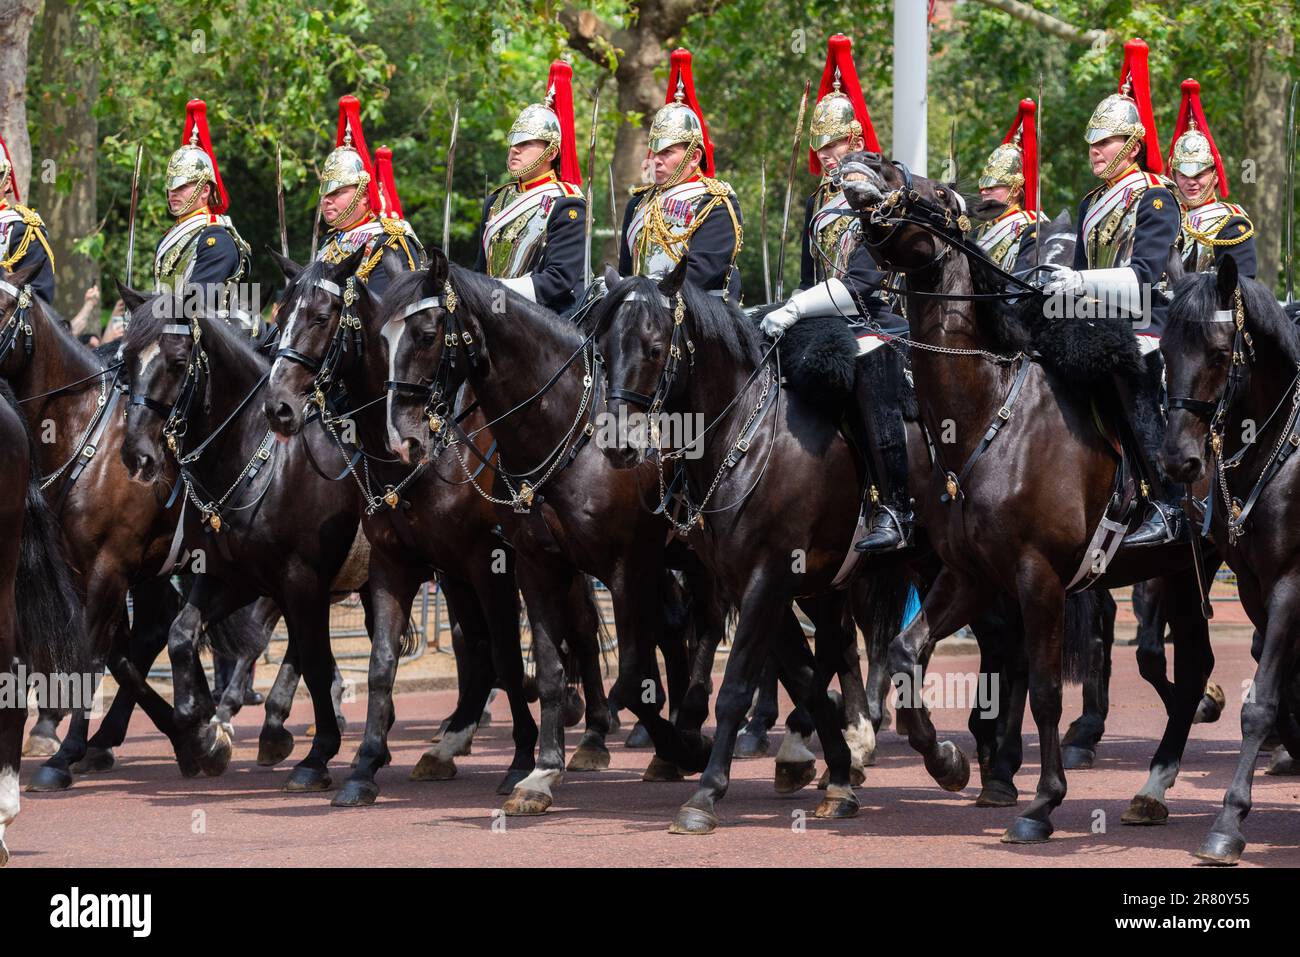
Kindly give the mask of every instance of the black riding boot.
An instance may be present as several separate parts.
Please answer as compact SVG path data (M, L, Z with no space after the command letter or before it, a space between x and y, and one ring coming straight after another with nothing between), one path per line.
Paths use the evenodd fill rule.
M1181 507L1175 502L1173 493L1156 469L1157 453L1163 438L1164 425L1160 406L1162 360L1159 352L1151 352L1143 358L1145 373L1139 382L1120 374L1113 377L1122 413L1126 416L1132 436L1136 441L1145 492L1145 511L1141 524L1122 539L1122 547L1129 548L1165 544L1175 541L1184 535L1186 524Z
M914 519L911 500L908 494L908 464L903 406L905 385L903 359L893 348L883 345L859 360L856 388L858 412L867 429L870 448L866 451L872 464L871 509L868 534L854 546L859 552L876 553L902 549L911 544Z

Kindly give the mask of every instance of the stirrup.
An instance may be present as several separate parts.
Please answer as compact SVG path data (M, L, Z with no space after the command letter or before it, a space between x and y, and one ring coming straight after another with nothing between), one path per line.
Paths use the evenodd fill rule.
M1184 537L1186 526L1182 510L1179 506L1149 500L1147 513L1139 526L1123 538L1120 546L1127 548L1169 544L1173 543Z
M908 547L911 543L911 539L914 517L912 512L893 509L881 503L877 503L873 512L870 530L866 536L854 545L856 552L878 552L900 550Z

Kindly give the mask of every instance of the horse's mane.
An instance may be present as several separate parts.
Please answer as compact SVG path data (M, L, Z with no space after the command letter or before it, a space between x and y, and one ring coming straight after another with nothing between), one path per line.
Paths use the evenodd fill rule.
M1217 275L1209 272L1187 274L1176 283L1167 326L1164 335L1174 346L1184 342L1201 347L1211 344L1211 334L1216 326L1208 320L1218 308ZM1268 343L1292 362L1300 365L1300 334L1272 293L1261 283L1243 276L1239 280L1247 326L1253 336Z
M764 350L759 328L739 309L719 297L710 295L687 281L680 289L687 312L691 315L696 334L718 344L737 361L755 365L761 361ZM600 329L606 320L634 293L640 293L638 301L657 318L665 322L671 322L670 310L663 304L658 282L650 277L634 276L625 279L613 287L583 325Z
M74 353L85 358L93 365L98 368L103 368L107 361L97 350L93 349L79 339L72 333L65 320L53 307L35 297L33 303L34 308L40 310L47 320L47 324L58 338Z
M124 354L134 354L159 337L165 325L189 323L185 311L186 301L170 292L150 296L133 311L122 344ZM211 340L216 340L218 350L233 355L237 361L245 361L264 369L270 366L269 358L256 350L254 342L224 319L202 316L205 345L212 345Z

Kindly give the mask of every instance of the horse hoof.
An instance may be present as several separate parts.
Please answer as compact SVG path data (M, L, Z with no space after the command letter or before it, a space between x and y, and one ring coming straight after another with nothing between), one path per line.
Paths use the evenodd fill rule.
M678 767L662 759L656 754L652 758L644 772L642 778L643 782L678 782L684 780L684 776Z
M34 773L25 790L32 793L53 792L67 790L72 786L73 780L72 774L64 769L48 765L43 765Z
M452 753L452 757L467 756L472 754L472 738L467 735Z
M856 766L850 766L850 786L854 788L862 786L865 781L865 773L863 769ZM827 790L830 785L830 770L828 766L823 772L817 783L817 790Z
M774 786L777 793L788 794L797 792L813 781L816 776L815 765L815 759L801 762L776 762L774 781Z
M580 694L573 689L567 689L562 705L562 717L565 729L577 726L583 719L585 712L585 704Z
M197 760L204 774L210 777L220 776L226 771L231 761L233 750L231 738L223 725L210 723L201 735L201 744L203 751Z
M190 779L200 776L202 769L189 747L183 747L174 750L178 768L183 778Z
M567 766L567 770L577 772L589 772L607 769L610 765L611 755L607 748L601 746L583 745L578 748L571 757Z
M624 747L634 749L647 749L654 746L649 733L641 723L637 722L625 741Z
M718 828L719 818L712 812L684 804L677 813L668 830L670 834L685 835L704 835L711 834Z
M380 789L375 782L368 780L348 780L330 802L333 807L358 807L374 805Z
M1121 818L1121 824L1140 826L1166 824L1168 819L1168 809L1164 803L1154 798L1139 794L1134 797L1129 807L1123 814Z
M1004 833L1001 839L1001 843L1020 844L1034 844L1047 842L1053 831L1053 827L1050 822L1024 817L1018 817Z
M1221 687L1213 682L1208 682L1193 719L1193 723L1213 723L1219 719L1226 704L1226 697Z
M814 811L814 817L821 819L844 819L851 818L857 815L859 810L859 804L851 789L833 785L828 787L826 796Z
M61 745L60 739L41 735L32 734L27 740L22 751L22 757L48 757L57 753Z
M112 749L93 747L89 747L84 757L72 765L71 771L80 774L104 773L113 770L116 766L116 759Z
M508 795L512 794L517 785L530 775L531 769L509 769L505 776L496 788L496 794L501 795Z
M294 736L289 732L281 728L277 731L271 731L263 730L259 739L259 750L257 758L257 765L263 767L273 767L290 756L294 747Z
M283 786L283 790L287 792L311 792L328 790L332 785L332 780L327 770L300 765L293 770Z
M554 802L550 794L525 788L516 787L503 805L503 810L506 816L536 816L544 814Z
M1066 746L1061 749L1064 770L1083 770L1093 768L1096 755L1095 750L1074 746Z
M967 786L970 776L970 765L966 755L951 741L940 742L937 773L932 771L934 779L942 789L952 792L959 792Z
M1285 747L1279 746L1273 750L1270 756L1270 763L1265 773L1274 776L1291 776L1300 775L1300 763L1291 757Z
M1018 801L1018 791L1013 784L996 780L990 780L982 789L975 802L976 807L1007 807L1016 805Z
M456 775L457 769L453 760L449 759L445 760L431 753L427 753L422 756L410 775L410 780L417 781L443 781L453 779Z
M770 750L770 740L766 732L759 734L753 734L743 731L738 735L734 751L734 758L741 759L757 758L767 755Z
M1229 836L1215 832L1211 832L1198 850L1194 853L1195 857L1210 864L1218 866L1235 866L1239 861L1246 844L1243 838Z

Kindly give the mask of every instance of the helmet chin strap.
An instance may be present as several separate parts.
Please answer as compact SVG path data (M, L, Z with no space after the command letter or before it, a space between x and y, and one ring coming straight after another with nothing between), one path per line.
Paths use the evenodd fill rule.
M173 215L177 219L183 219L204 203L200 201L205 197L210 182L205 175L196 181L196 185L185 205Z
M1124 145L1108 165L1099 173L1099 178L1108 181L1125 161L1136 161L1136 152L1132 156L1128 155L1134 144L1140 140L1140 134L1132 133Z
M348 206L339 214L332 219L324 216L326 225L332 229L341 227L351 222L353 215L360 204L364 187L369 184L357 184L352 200Z
M541 170L553 162L558 153L558 148L549 145L535 161L524 169L512 174L521 185L536 177Z
M688 160L694 150L700 148L700 137L693 132L677 167L670 178L662 185L661 189L666 190L678 185L686 176L688 168Z

